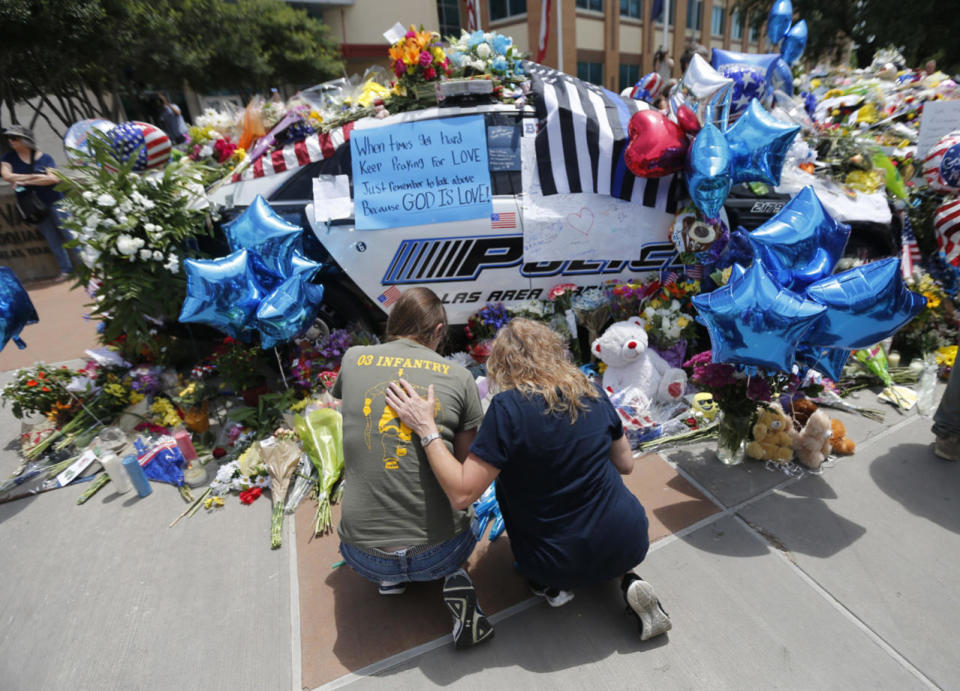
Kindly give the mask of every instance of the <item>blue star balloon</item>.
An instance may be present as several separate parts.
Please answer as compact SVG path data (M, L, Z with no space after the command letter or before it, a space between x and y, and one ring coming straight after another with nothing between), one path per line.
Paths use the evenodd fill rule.
M31 299L11 268L7 267L0 267L0 352L11 338L20 350L27 346L20 337L21 330L27 325L38 323L38 316Z
M771 44L776 45L784 36L790 27L792 21L793 11L791 0L776 0L770 10L767 23L767 35Z
M725 362L758 367L770 370L791 371L796 348L806 334L826 310L824 306L788 290L777 283L767 272L761 259L756 258L750 268L723 287L709 293L693 296L693 302L710 335L713 362Z
M721 76L730 78L734 80L729 118L734 123L746 110L751 100L755 98L766 104L772 101L773 91L768 81L768 74L771 66L780 56L776 54L753 54L714 49L712 53L711 62L713 66Z
M788 96L792 96L794 92L792 71L787 63L782 59L778 58L771 66L767 74L767 80L770 86L775 92L780 91Z
M298 226L288 222L279 216L262 196L258 195L252 204L238 217L225 225L224 229L231 251L247 250L262 268L283 280L291 274L291 258L295 250L300 250L302 241L302 229Z
M184 264L187 281L187 294L178 321L190 323L204 323L214 327L235 338L247 338L249 329L254 328L252 323L263 294L262 289L256 277L248 250L239 250L225 257L211 260L185 259Z
M831 274L845 247L851 227L832 218L823 206L811 187L805 187L773 217L750 233L749 238L757 256L763 259L775 279L782 285L798 292L808 285Z
M844 368L851 351L840 348L822 348L801 344L797 351L796 358L798 363L817 370L836 382L842 377Z
M322 285L310 284L301 274L286 279L281 285L262 300L256 313L256 324L261 336L261 348L267 349L279 343L291 340L311 326L318 313L324 290Z
M919 313L926 305L926 297L908 290L902 279L899 257L890 257L825 278L807 287L806 296L827 307L824 315L805 338L805 342L815 346L855 349L871 346L889 337Z
M789 65L793 65L803 53L806 46L808 35L808 29L805 20L801 20L785 34L781 48L781 55L783 60Z
M312 260L302 253L295 250L291 257L291 267L290 276L302 276L306 280L312 279L323 265Z
M730 167L731 155L727 142L720 130L712 124L707 122L699 132L687 152L685 167L685 176L690 197L708 220L717 219L731 187Z
M726 132L726 140L729 145L731 160L730 173L734 183L759 181L774 185L779 185L784 159L793 141L800 129L799 125L787 124L771 115L754 98L745 112Z

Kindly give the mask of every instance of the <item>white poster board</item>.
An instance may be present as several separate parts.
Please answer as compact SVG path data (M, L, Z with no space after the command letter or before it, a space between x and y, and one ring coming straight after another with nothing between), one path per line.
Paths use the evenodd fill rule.
M521 139L522 159L524 261L531 262L567 260L632 259L639 257L642 246L648 243L668 241L670 227L674 219L674 215L634 202L627 202L611 196L590 193L542 195L537 168L534 136L526 136Z
M960 101L927 101L924 105L920 123L916 159L922 161L937 142L944 136L955 130L960 130Z

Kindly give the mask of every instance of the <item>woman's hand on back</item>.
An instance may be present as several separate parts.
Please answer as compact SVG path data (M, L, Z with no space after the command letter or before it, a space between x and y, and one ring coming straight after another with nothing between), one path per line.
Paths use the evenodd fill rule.
M404 423L420 437L437 432L437 426L434 419L435 403L434 388L432 384L428 386L426 400L418 395L409 382L401 378L398 382L393 382L385 393L386 402L394 410Z

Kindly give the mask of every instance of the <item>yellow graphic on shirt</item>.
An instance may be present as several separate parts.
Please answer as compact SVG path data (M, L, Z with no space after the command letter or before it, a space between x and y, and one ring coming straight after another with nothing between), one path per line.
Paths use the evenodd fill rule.
M364 429L364 440L368 449L372 450L373 446L372 434L375 417L374 406L383 405L382 412L376 420L376 428L382 446L384 469L398 471L400 460L410 454L413 437L412 431L385 401L384 394L391 382L387 381L371 388L364 395L363 413L365 422ZM442 409L441 403L437 399L434 411L434 419L438 418ZM426 396L426 387L414 385L412 386L420 396Z

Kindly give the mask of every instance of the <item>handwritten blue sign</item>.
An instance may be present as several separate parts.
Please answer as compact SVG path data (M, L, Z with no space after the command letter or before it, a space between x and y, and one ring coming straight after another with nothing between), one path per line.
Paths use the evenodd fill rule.
M482 114L398 124L364 130L354 130L351 135L355 226L359 230L382 229L489 217L492 212L491 191L486 134Z

